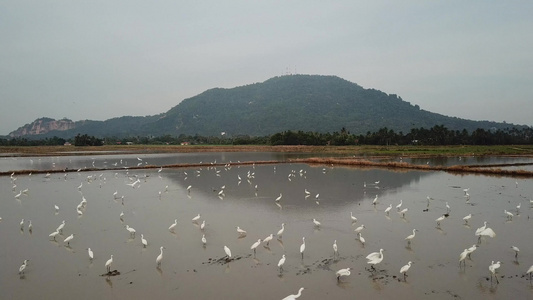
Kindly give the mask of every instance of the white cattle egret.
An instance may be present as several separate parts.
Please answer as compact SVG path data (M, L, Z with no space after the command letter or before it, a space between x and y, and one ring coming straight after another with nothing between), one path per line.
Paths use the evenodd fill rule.
M300 297L301 296L301 292L305 289L302 287L301 287L298 292L298 294L293 294L286 297L281 300L294 300Z
M164 247L162 245L160 248L160 254L157 256L156 261L157 267L160 267L161 265L161 264L163 257L163 251Z
M277 232L277 237L281 239L284 231L284 225L286 224L282 223L281 225L281 229Z
M108 272L110 272L111 265L113 262L113 255L111 255L109 260L107 260L107 263L106 261L105 266Z
M242 229L238 226L236 228L238 233L240 234L238 235L246 235L247 233L246 231Z
M336 272L336 276L338 281L340 281L340 277L343 276L348 276L351 274L350 270L352 269L348 268L344 268L346 269L341 269Z
M360 233L364 228L366 228L364 224L358 227L354 230L356 233Z
M413 233L405 238L406 241L407 239L408 244L410 244L412 240L415 236L415 232L419 230L415 229L413 229Z
M302 243L300 247L300 252L302 256L302 260L303 259L303 255L305 250L306 245L305 244L305 237L302 238Z
M267 242L266 243L268 247L269 243L273 238L273 234L271 234L268 236L264 239L263 238L263 243Z
M404 275L404 279L405 281L407 274L406 276L406 272L410 269L412 263L410 260L407 265L405 265L400 269L400 273Z
M174 231L176 226L177 226L177 219L175 219L174 223L171 224L168 229L170 231Z
M231 250L226 246L224 246L224 250L227 256L226 260L232 259L231 258Z
M261 239L258 239L256 243L255 241L254 245L253 243L250 249L254 251L254 255L256 252L256 248L260 245L261 241Z
M283 254L281 259L280 259L278 263L278 267L281 273L282 269L283 271L283 266L285 262L286 259L285 254Z
M74 237L74 234L71 234L71 235L64 239L64 243L68 243L67 244L68 247L70 242Z

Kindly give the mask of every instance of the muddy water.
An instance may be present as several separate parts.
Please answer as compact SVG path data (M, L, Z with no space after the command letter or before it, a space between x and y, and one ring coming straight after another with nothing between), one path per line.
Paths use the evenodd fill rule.
M300 299L368 299L372 297L403 299L423 298L440 299L460 298L477 299L525 299L533 297L533 286L524 273L533 263L532 212L529 201L533 196L531 180L477 176L456 176L440 172L398 172L341 168L326 168L287 164L251 167L175 169L84 173L54 174L48 179L43 174L17 177L15 191L10 177L0 177L1 200L0 205L0 262L0 299L139 299L149 297L164 299L279 299L305 288ZM483 238L464 268L459 268L458 257L462 250L479 242L474 232L485 220L496 233L496 238ZM287 226L283 237L259 246L255 255L249 248L254 242L278 231L282 222ZM365 255L384 248L384 259L375 272L369 272ZM491 282L488 267L492 260L503 262L498 274L500 283ZM105 264L111 254L115 258L111 268L121 273L116 276L100 276L106 272ZM337 282L334 271L348 267L353 268L351 275ZM62 235L53 240L47 236L63 221L67 221ZM409 261L413 262L406 281L399 275L399 269ZM361 232L366 241L364 245L357 239L353 230L364 223L366 228ZM447 212L446 201L452 210L438 228L434 219ZM408 211L403 218L394 207L401 201ZM161 268L155 267L161 246L165 246ZM419 230L409 247L405 239L415 228ZM233 260L225 261L224 244L232 250ZM23 276L17 272L24 259L30 260ZM278 271L277 264L283 253L286 258L283 272ZM88 201L80 216L76 210L83 197ZM303 236L307 239L303 260L299 251ZM332 245L336 239L340 257L334 258ZM516 260L510 245L518 246L521 250ZM473 216L467 226L461 219L470 212ZM74 238L67 247L62 240L73 233ZM247 231L247 236L238 236L236 225ZM148 240L148 247L142 248L140 233ZM167 229L178 218L178 225L173 233ZM137 229L135 236L130 235L124 225ZM96 257L91 261L86 253L89 246ZM504 208L514 213L512 220L505 217ZM389 216L383 212L390 203L394 206ZM199 213L202 217L197 224L190 220ZM323 224L317 229L312 222L313 217ZM127 186L138 178L140 182L134 188ZM201 240L202 234L206 235L207 245L203 247ZM199 226L204 219L207 225L202 233ZM469 188L469 201L464 196L464 188ZM350 211L359 219L352 224ZM28 232L28 220L32 220L33 230ZM19 224L23 217L26 221L22 231ZM281 192L282 197L278 204L274 200ZM371 203L377 194L378 200L375 206ZM14 197L27 187L28 192ZM518 214L515 208L520 202L521 208ZM224 195L217 195L224 185ZM305 198L305 188L312 194Z

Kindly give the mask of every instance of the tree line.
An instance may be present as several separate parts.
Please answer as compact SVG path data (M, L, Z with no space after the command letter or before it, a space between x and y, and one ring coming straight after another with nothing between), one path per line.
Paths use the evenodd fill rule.
M348 145L518 145L533 144L533 128L529 127L519 129L514 128L487 130L479 128L470 133L466 130L450 130L442 125L437 125L429 129L423 128L413 128L408 133L396 132L386 127L382 128L377 131L359 135L352 134L344 128L337 132L329 133L294 131L288 130L268 136L255 137L247 135L229 136L211 136L189 135L182 134L178 136L167 135L161 136L137 136L125 138L108 137L102 138L79 134L72 139L66 139L55 137L38 140L23 138L0 138L0 146L29 146L62 145L68 142L76 146L93 146L123 144L159 144L178 145L184 143L193 144L232 145L333 145L337 146Z

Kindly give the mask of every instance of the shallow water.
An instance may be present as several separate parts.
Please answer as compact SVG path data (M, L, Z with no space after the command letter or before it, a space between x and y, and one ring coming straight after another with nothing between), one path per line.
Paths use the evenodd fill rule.
M406 299L420 298L443 299L456 297L472 299L529 298L533 296L533 286L524 273L533 263L533 242L529 233L533 227L529 200L533 195L531 180L415 171L402 172L368 169L309 167L303 163L223 168L196 168L131 171L109 171L80 173L54 174L47 178L42 174L17 177L15 191L10 177L1 177L0 230L2 241L0 248L0 299L72 299L116 298L201 299L280 299L305 287L300 299L367 299L371 297ZM479 242L473 233L485 220L496 233L496 238L484 238L464 268L459 268L458 257L462 250ZM287 225L282 240L273 239L268 246L260 245L255 256L249 247L256 241L278 231L282 222ZM374 274L367 270L365 255L385 248L383 261ZM504 262L499 271L500 284L491 283L488 268L492 260ZM63 220L67 221L63 234L56 242L47 237ZM106 272L105 263L113 253L114 257L112 268L122 273L117 276L99 276ZM351 275L337 282L334 271L348 267L353 268ZM400 276L399 269L409 261L414 261L405 282ZM353 229L363 224L367 227L361 232L366 241L364 247L357 239ZM446 212L446 201L451 208L450 216L437 227L435 219ZM206 220L207 247L202 247L200 223ZM401 200L409 210L403 218L394 208ZM161 269L155 267L160 245L165 247ZM236 260L225 262L223 245L230 248ZM83 196L88 200L81 216L75 211ZM409 247L405 239L415 227L419 231ZM30 260L23 276L19 276L18 269L24 259ZM283 253L287 257L283 272L279 272L277 264ZM339 257L334 259L332 245L335 239L339 247ZM62 240L72 233L76 234L68 248ZM303 238L307 238L303 261L299 250ZM517 245L521 250L516 261L510 245ZM469 213L473 214L470 225L464 225L462 218ZM237 234L236 225L249 232L243 238ZM124 225L137 229L136 237L130 236ZM141 232L148 241L148 248L143 248L140 239ZM516 214L511 221L505 216L504 208ZM96 256L91 263L87 254L89 246ZM178 224L174 233L167 229L178 218ZM388 217L383 211L391 203L394 207ZM313 217L323 223L319 229L313 225ZM137 178L141 181L135 188L127 186ZM202 218L197 224L190 220L199 213ZM355 224L351 222L350 211L359 219ZM32 220L33 232L27 231L28 220ZM15 195L27 188L28 192L17 199ZM464 196L464 188L469 188L469 202ZM283 196L277 206L274 200L281 192ZM224 196L218 197L219 189L225 185ZM74 158L58 158L57 164ZM23 231L19 224L22 218L26 219ZM378 203L374 206L371 201L378 195ZM311 196L305 197L304 189L310 190ZM517 216L516 207L520 202L521 208ZM56 214L54 204L61 207ZM207 160L196 156L195 161ZM135 156L126 158L135 162Z

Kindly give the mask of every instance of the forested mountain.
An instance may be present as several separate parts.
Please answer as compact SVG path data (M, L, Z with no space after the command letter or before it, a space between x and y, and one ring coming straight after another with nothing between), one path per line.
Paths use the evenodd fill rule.
M63 131L51 131L46 134L50 136L72 137L79 133L100 136L132 136L147 135L158 136L167 135L178 136L182 134L189 135L218 136L223 132L231 136L241 135L264 136L288 130L299 131L328 132L340 131L341 127L354 134L362 134L386 127L397 132L408 132L414 128L430 128L436 125L442 125L451 130L502 129L513 126L509 124L486 121L475 121L446 116L421 109L418 105L413 105L394 94L389 94L373 89L366 89L358 85L335 76L303 75L288 75L272 78L263 82L227 89L217 88L211 89L191 98L186 99L165 113L156 116L115 118L105 121L83 121L74 128Z

